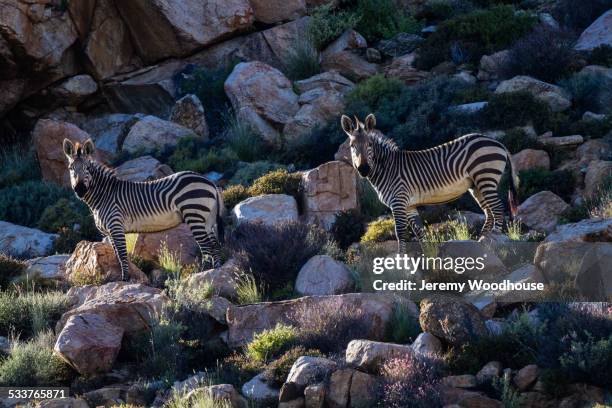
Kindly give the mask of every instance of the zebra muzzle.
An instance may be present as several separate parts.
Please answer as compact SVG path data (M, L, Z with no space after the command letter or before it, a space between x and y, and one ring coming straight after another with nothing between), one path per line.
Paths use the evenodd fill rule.
M357 169L358 173L363 177L369 176L368 175L370 171L370 166L367 164L363 164L357 167Z

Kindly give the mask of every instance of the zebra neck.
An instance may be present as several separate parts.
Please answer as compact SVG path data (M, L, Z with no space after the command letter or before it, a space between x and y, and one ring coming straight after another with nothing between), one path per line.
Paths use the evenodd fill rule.
M91 162L88 168L91 175L91 179L89 187L87 191L83 197L83 201L92 209L99 208L101 203L103 202L115 192L117 191L117 187L121 182L114 174L112 170L107 168L96 162Z
M386 174L393 168L392 164L395 160L395 155L401 155L401 151L396 149L391 149L381 144L374 145L373 154L373 158L370 173L367 178L378 191L380 185L386 180Z

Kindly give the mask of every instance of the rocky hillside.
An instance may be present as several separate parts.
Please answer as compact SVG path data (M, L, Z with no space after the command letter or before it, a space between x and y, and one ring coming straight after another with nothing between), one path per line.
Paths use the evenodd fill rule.
M39 402L40 407L447 407L604 407L612 405L612 237L612 3L608 0L536 0L185 0L0 0L0 386L68 386L71 398ZM339 118L342 113L362 117L374 112L380 130L406 149L426 149L472 131L501 140L511 152L520 177L518 216L503 235L477 242L484 215L469 196L450 204L422 209L427 231L426 250L443 256L487 256L483 277L496 282L545 284L543 293L483 290L458 293L439 289L420 293L373 290L373 259L395 254L394 222L371 188L353 169ZM110 245L103 241L88 210L70 189L62 142L66 137L78 142L93 138L97 160L115 168L119 178L142 182L185 170L199 171L223 186L227 229L222 268L202 270L196 245L186 225L162 233L127 235L131 282L119 282L120 269ZM434 269L418 276L430 284L465 279ZM24 406L24 401L0 400L0 406ZM507 179L499 192L506 197Z

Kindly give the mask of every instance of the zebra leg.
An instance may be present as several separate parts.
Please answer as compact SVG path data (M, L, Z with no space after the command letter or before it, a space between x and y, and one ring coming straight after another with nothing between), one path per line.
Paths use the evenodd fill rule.
M126 245L125 236L125 232L123 226L118 222L117 222L108 228L109 232L109 238L120 265L121 269L121 279L124 281L129 281L129 265Z
M186 222L189 226L192 233L200 249L202 256L202 261L203 263L208 256L210 259L210 263L213 268L221 267L220 246L213 234L207 231L205 222L197 222L192 219L187 219Z
M408 212L404 208L394 207L392 211L395 223L395 228L396 236L398 243L398 253L403 254L407 252L407 242L409 221Z
M493 229L494 217L493 213L490 208L486 205L483 197L478 190L474 189L469 190L475 200L482 210L485 216L485 221L482 228L481 232L481 236L485 236L487 234Z
M479 189L482 199L483 205L487 208L490 213L491 217L487 213L487 223L491 220L488 232L492 231L501 234L504 223L503 210L503 205L499 197L497 190L497 186L493 187L493 186L488 185ZM484 234L484 227L483 232Z
M409 207L407 211L407 215L409 223L413 232L415 236L419 242L423 242L425 237L423 225L420 215L415 207Z

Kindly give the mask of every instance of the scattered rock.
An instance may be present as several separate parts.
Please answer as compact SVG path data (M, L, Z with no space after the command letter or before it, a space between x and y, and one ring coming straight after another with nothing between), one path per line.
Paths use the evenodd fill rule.
M406 345L365 340L352 340L348 345L346 351L346 362L360 369L376 374L385 362L397 358L401 358L413 354L413 350L410 346Z
M530 228L540 232L549 233L555 229L560 217L570 206L555 194L549 191L543 191L533 195L523 202L518 208L518 219Z
M280 223L298 221L298 212L297 203L294 197L283 194L267 194L246 199L235 206L232 211L233 217L237 224L245 222L260 222L267 225L274 225Z
M51 89L51 94L62 102L62 105L76 106L82 102L88 97L97 92L98 87L95 81L88 75L85 74L72 77Z
M52 252L54 243L58 236L57 234L49 234L36 229L25 227L2 221L0 221L0 252L16 256L22 256L35 257L46 256Z
M193 131L197 135L206 140L209 138L209 131L206 119L203 105L197 96L192 94L188 94L178 100L172 109L169 120Z
M278 401L279 395L280 394L279 390L271 387L265 382L263 374L258 374L253 378L249 381L243 385L241 390L243 395L249 399L252 399L256 401L265 401L274 402Z
M543 137L539 137L538 140L540 143L546 146L560 147L569 146L573 146L581 144L584 140L581 135L569 135L571 136Z
M573 241L552 241L540 244L537 248L534 259L534 264L537 270L541 272L544 278L545 282L552 282L561 283L565 282L568 277L573 278L577 275L580 267L580 262L593 244L584 242ZM563 257L558 255L563 253Z
M339 161L333 161L321 165L315 169L305 172L302 177L302 183L303 187L302 196L304 212L307 219L311 221L316 221L326 228L329 229L335 220L336 214L340 211L359 208L359 201L357 197L357 174L351 165Z
M89 406L85 400L71 397L66 397L68 398L48 399L40 401L37 406L40 408L88 408Z
M162 148L168 146L174 146L181 138L188 137L197 137L197 135L191 130L175 123L163 120L155 116L145 116L132 126L123 143L122 149L130 153L134 153L143 148L149 149Z
M604 160L608 160L612 159L612 145L609 143L601 139L591 139L584 142L584 143L577 147L576 152L576 157L581 164L588 165L591 161Z
M211 285L215 294L224 297L231 299L237 298L237 293L236 289L238 284L237 279L238 277L234 261L231 259L219 268L211 269L191 275L187 281L187 285L191 288L197 288L203 285Z
M585 197L590 198L597 196L600 192L600 189L606 179L612 175L612 161L596 160L598 161L591 161L588 165L584 180L585 187L584 192Z
M322 89L328 91L335 91L344 94L348 93L355 85L355 84L338 73L334 71L328 71L303 80L296 81L295 86L301 95L302 94L313 89Z
M460 345L475 337L486 335L488 331L482 318L477 308L463 299L446 295L434 295L421 301L420 323L423 330L454 345Z
M115 168L115 174L119 179L137 182L149 181L165 177L173 174L172 169L167 165L160 162L151 156L143 156L127 161Z
M476 375L476 379L479 384L490 384L493 379L501 376L503 367L501 363L497 361L491 361L484 365L480 371Z
M390 57L398 57L415 51L424 40L424 38L418 35L406 33L400 33L388 40L382 40L378 43L377 48L383 55Z
M555 112L567 110L571 105L571 98L563 89L558 86L547 83L528 76L517 76L511 79L503 81L499 84L495 91L498 94L510 92L526 91L530 93L537 99L548 104L551 109Z
M588 111L583 114L582 119L584 121L598 122L606 119L606 115L604 114L599 114L592 112Z
M325 384L321 384L309 385L304 390L305 406L309 408L323 408L325 400L326 390Z
M351 272L347 266L326 255L316 255L310 259L299 271L295 285L295 291L301 295L335 295L350 292L354 287L354 281Z
M253 9L255 20L263 23L270 24L289 20L293 20L305 14L306 14L306 4L305 0L291 0L287 1L271 0L250 0L250 3Z
M588 219L575 223L558 225L554 232L546 237L545 242L561 241L582 242L608 242L612 241L612 219Z
M427 355L439 355L442 351L442 345L439 339L433 335L426 332L424 332L419 334L411 346L414 352L417 353Z
M599 46L604 45L612 46L612 10L608 10L583 31L578 40L575 46L575 49L581 51L590 51Z
M26 261L27 266L21 279L26 280L31 280L40 279L56 281L64 281L66 277L65 272L65 265L71 255L53 255L51 256L34 258Z
M575 281L576 287L580 292L583 295L591 301L604 301L612 295L612 274L609 273L609 266L612 265L612 243L592 243L587 250L580 264Z
M298 102L301 107L294 117L285 126L283 130L284 136L290 141L309 134L314 128L339 116L344 109L343 94L336 91L328 91L322 88L316 88L300 94Z
M377 74L379 71L378 65L367 61L357 53L351 50L346 50L331 54L326 55L322 61L321 65L324 70L328 71L335 70L349 79L357 82L368 78Z
M466 374L464 375L459 375L449 376L442 378L442 384L450 387L459 388L474 388L478 385L476 377L473 375Z
M54 350L57 353L82 375L92 375L110 371L120 349L124 330L112 324L103 317L95 314L83 313L69 317L55 343Z
M479 68L478 79L483 80L493 80L498 79L502 77L507 65L510 54L508 50L503 50L490 55L485 55L481 58Z
M413 85L422 82L430 76L429 72L425 71L421 71L414 67L414 63L416 58L416 53L411 53L399 57L395 57L389 64L384 67L384 73L386 77L396 78L408 85Z
M346 408L348 405L350 394L350 389L353 373L354 375L355 370L346 368L335 371L330 377L328 391L325 396L325 401L327 407L334 408Z
M351 380L349 399L351 408L370 408L376 406L378 399L376 392L379 384L376 376L361 372L356 370L353 373Z
M286 383L292 383L297 387L297 391L301 394L307 386L316 384L326 379L329 374L336 368L337 364L333 361L326 358L318 357L302 356L295 361L290 371L286 380Z
M97 150L102 150L106 152L111 156L120 152L123 141L131 128L139 119L139 115L114 113L104 114L94 116L89 116L84 120L78 122L79 127L87 133L93 138Z
M529 149L524 149L517 153L512 156L513 165L517 172L525 170L529 170L537 168L542 168L548 170L550 169L550 160L549 156L547 152L543 150Z
M121 280L121 269L117 257L111 244L104 242L97 242L81 241L77 245L73 253L65 264L65 273L67 280L77 285L95 283L97 284ZM129 275L131 280L141 283L147 283L149 278L135 265L129 260Z
M539 369L537 365L532 364L524 367L519 370L514 377L513 381L516 386L520 391L524 391L528 389L532 385L536 382L539 374Z
M139 233L135 241L133 254L143 259L147 260L158 261L161 248L165 245L170 252L178 256L181 264L186 265L196 263L201 254L201 252L187 224L180 224L178 226L165 231L153 233Z

